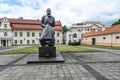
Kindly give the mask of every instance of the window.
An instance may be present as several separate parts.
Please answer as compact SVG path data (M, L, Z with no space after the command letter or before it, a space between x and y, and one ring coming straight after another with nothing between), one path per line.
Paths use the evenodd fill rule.
M13 41L16 43L14 44L17 44L17 40Z
M69 37L71 37L71 34L69 34Z
M86 30L89 31L89 29Z
M27 32L27 37L30 37L30 32Z
M83 29L80 30L83 31Z
M118 36L116 36L116 39L119 39L120 37Z
M39 36L41 36L41 33L39 33Z
M32 44L36 43L35 42L35 40L32 40Z
M57 40L58 45L59 44L59 40Z
M21 33L20 31L20 37L24 36L23 35L22 31Z
M4 24L4 27L7 28L7 24Z
M20 44L24 43L22 42L24 41L20 40Z
M4 36L7 36L7 32L6 33L5 31Z
M33 31L32 33L32 37L35 37L35 33Z
M91 31L93 31L92 28Z
M17 37L17 32L14 32L14 36Z
M106 39L106 37L103 37L103 39Z
M69 43L71 43L71 40L69 40Z
M73 38L77 38L77 34L75 32L73 35Z
M31 43L29 42L31 41L27 40L27 44Z
M59 33L57 33L57 37L59 37Z

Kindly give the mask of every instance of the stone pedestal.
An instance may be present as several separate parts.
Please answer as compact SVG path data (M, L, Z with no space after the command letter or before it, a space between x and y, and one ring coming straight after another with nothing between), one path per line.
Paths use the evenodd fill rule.
M41 57L39 58L38 54L33 54L35 55L31 57L33 58L30 58L27 62L27 64L31 64L42 63L63 63L64 61L64 59L61 54L62 53L56 52L56 57L51 57L47 58L45 57Z
M63 58L61 53L57 52L56 51L56 47L52 46L47 46L49 47L40 47L38 48L39 52L39 53L34 55L33 57L32 55L32 59L31 57L27 62L28 64L39 63L58 63L62 62L63 63L64 62L64 58Z
M49 46L45 47L39 47L39 57L56 57L56 47L52 46Z

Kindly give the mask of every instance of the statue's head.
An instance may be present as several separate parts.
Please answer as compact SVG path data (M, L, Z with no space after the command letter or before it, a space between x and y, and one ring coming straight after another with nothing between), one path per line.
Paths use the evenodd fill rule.
M48 16L51 15L51 9L49 8L47 8L46 12Z

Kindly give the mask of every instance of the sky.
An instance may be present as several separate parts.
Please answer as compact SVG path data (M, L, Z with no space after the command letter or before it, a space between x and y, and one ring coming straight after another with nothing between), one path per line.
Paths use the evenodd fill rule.
M120 0L0 0L0 18L6 17L10 18L14 18L23 17L25 19L41 19L42 16L46 14L46 10L47 8L51 8L52 12L52 14L55 18L56 21L59 20L61 21L62 25L67 25L68 27L74 23L78 23L86 21L99 21L103 24L105 25L109 25L116 21L116 20L120 19Z

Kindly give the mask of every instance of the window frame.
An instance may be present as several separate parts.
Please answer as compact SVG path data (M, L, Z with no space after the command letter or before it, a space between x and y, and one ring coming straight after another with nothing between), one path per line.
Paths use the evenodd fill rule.
M20 44L23 44L23 40L20 40Z
M18 35L18 33L16 32L14 32L14 37L17 37Z
M7 28L7 24L4 24L4 27Z
M32 37L35 37L35 32L32 32Z
M60 36L58 32L57 35L58 38Z
M27 32L27 37L30 37L30 32Z
M22 32L19 33L21 38L22 36L23 38L23 33Z

